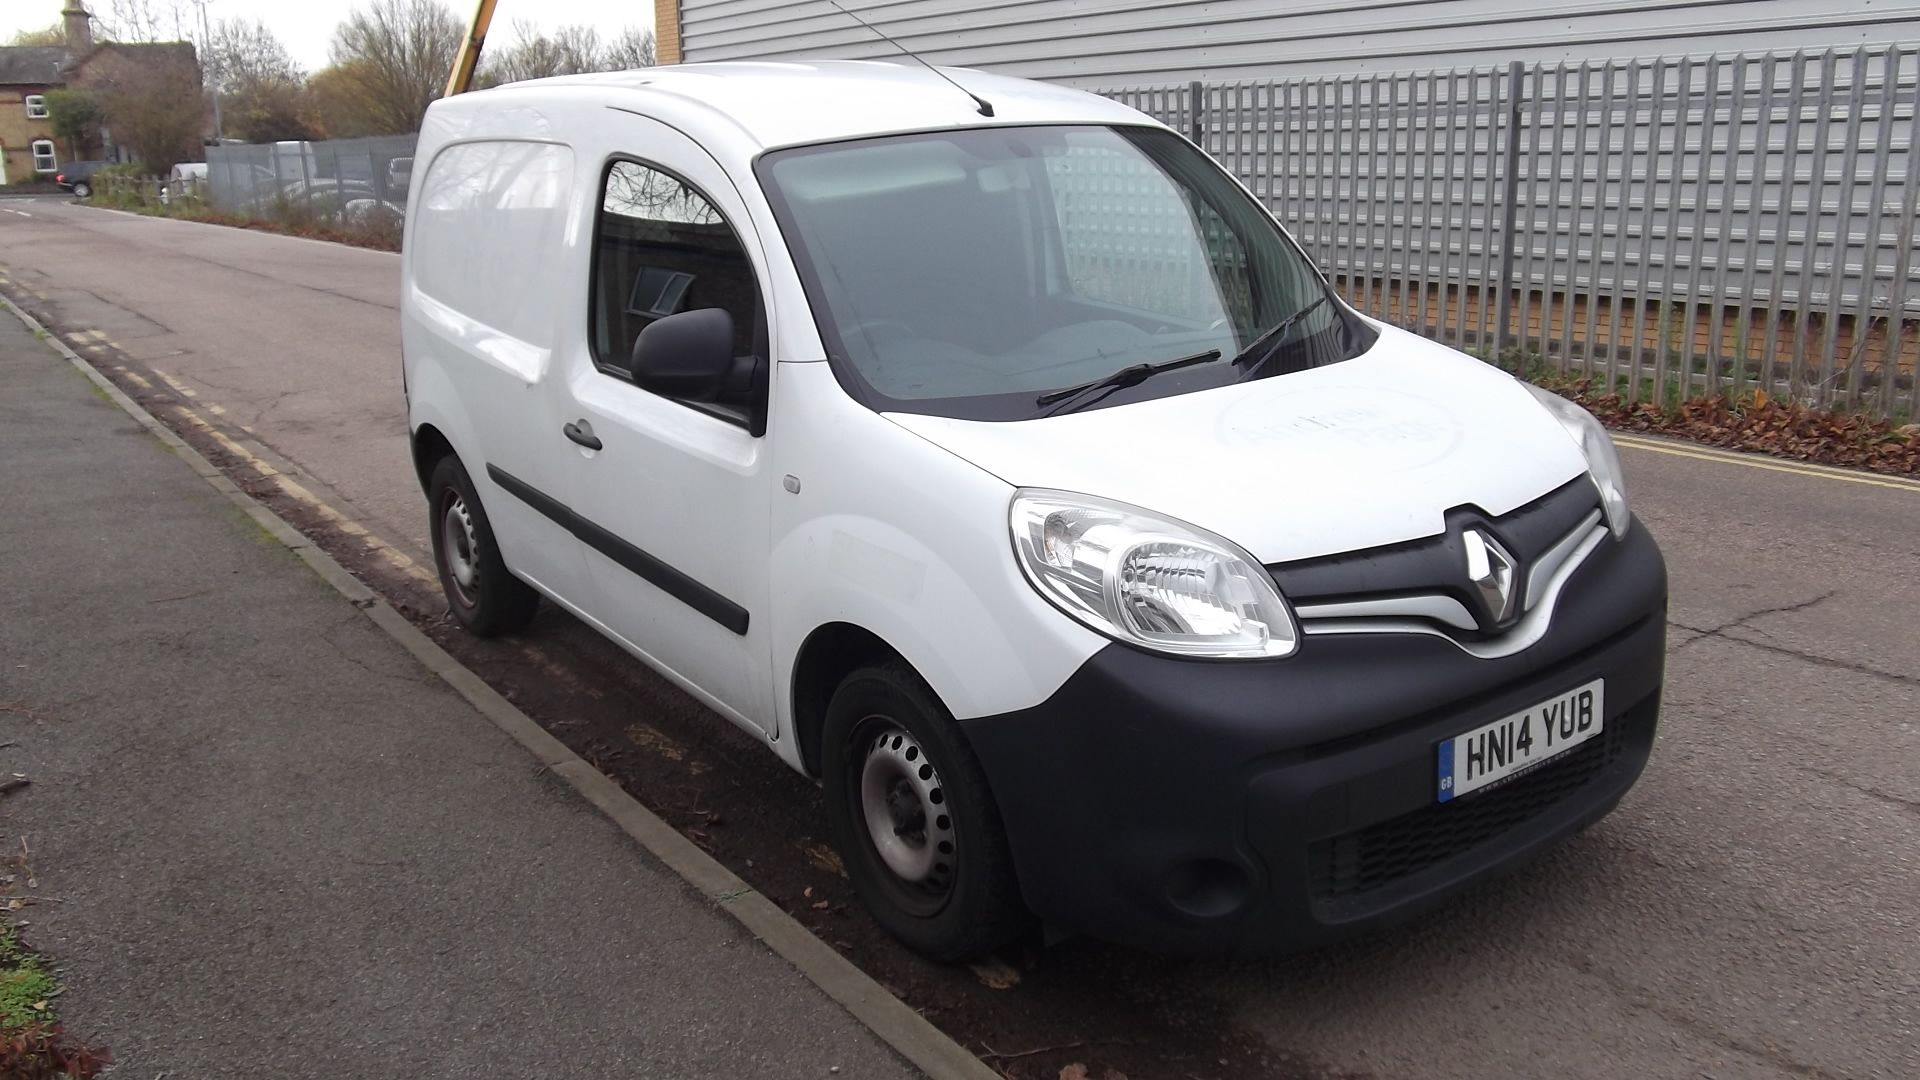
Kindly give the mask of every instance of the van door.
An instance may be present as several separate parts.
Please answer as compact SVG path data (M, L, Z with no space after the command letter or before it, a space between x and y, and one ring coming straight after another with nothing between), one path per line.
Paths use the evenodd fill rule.
M752 431L756 394L765 408L768 328L759 246L742 201L719 165L691 140L665 125L632 115L622 116L596 192L590 294L581 337L569 337L566 383L575 435L587 431L595 447L575 445L571 490L593 589L585 605L593 618L738 723L774 732L767 609L770 493L766 439ZM722 308L732 316L742 371L762 373L743 379L738 392L719 403L689 403L641 390L612 361L629 356L640 330L661 317L700 308Z

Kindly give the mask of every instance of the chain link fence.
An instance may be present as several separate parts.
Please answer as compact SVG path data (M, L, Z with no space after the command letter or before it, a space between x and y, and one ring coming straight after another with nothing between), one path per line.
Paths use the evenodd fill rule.
M323 220L346 223L396 221L404 217L417 135L412 134L365 138L208 147L206 193L209 206L225 213L284 221Z
M1354 301L1371 314L1512 365L1535 363L1591 375L1634 399L1757 389L1816 405L1855 408L1886 416L1919 416L1920 286L1914 222L1920 211L1919 49L1885 45L1853 51L1639 59L1115 90L1107 94L1186 132L1248 185Z

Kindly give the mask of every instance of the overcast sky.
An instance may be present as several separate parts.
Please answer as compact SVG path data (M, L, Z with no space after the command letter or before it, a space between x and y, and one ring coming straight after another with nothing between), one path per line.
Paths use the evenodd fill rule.
M207 0L208 19L239 18L264 21L286 45L294 58L310 71L325 65L333 28L344 14L360 4L347 0ZM614 36L627 26L651 27L654 18L651 0L499 0L488 40L497 44L511 40L513 23L524 19L548 30L563 24L588 24L599 30L604 38ZM18 30L44 27L57 21L66 0L0 0L0 44L10 39ZM463 23L472 16L473 0L447 0ZM89 9L101 14L111 10L111 0L88 0ZM181 0L180 7L193 16L193 0ZM170 9L172 0L157 0L153 7Z

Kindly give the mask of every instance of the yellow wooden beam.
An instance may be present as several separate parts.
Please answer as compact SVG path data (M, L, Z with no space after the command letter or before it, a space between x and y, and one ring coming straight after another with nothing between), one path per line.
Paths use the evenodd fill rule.
M476 67L496 5L497 0L476 0L476 6L466 37L462 40L446 87L445 96L451 96L470 90Z

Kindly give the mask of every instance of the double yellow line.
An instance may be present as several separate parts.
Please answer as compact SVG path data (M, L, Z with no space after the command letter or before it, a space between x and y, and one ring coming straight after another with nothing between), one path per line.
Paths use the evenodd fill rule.
M1616 446L1655 453L1733 465L1768 471L1786 473L1902 491L1920 494L1920 481L1867 473L1861 471L1775 459L1752 453L1743 453L1670 441L1616 433L1613 437Z

